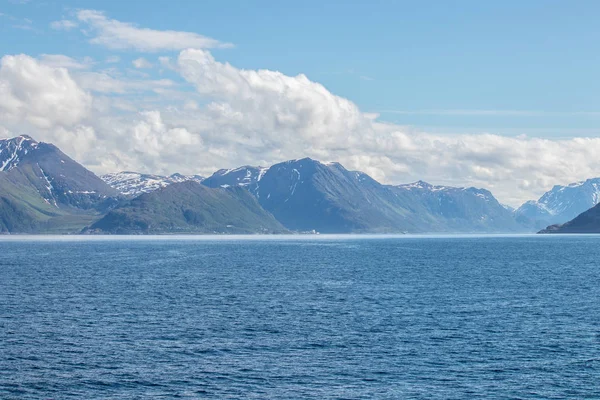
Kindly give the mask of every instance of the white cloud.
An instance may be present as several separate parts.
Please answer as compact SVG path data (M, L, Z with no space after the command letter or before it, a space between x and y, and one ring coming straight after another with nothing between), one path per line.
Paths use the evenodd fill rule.
M96 72L91 71L87 72L81 72L73 76L82 88L93 92L123 94L135 92L155 91L160 89L171 88L177 85L172 80L166 79L149 80L139 79L130 79L114 76L107 72Z
M120 57L118 56L110 56L106 58L105 62L108 63L118 63L120 61Z
M54 21L50 23L50 27L55 30L60 30L69 31L77 27L78 26L77 22L69 20L64 19L62 20Z
M79 61L67 56L59 54L44 54L40 56L40 62L48 66L55 68L80 69L86 69L90 68L93 62L92 58L85 58L81 61Z
M154 65L144 58L138 58L132 61L132 63L135 68L141 69L146 68L152 68L153 66Z
M174 50L179 50L187 48L214 48L231 47L231 44L226 43L191 32L164 30L156 30L138 27L133 24L107 18L104 13L94 10L80 10L77 14L78 20L89 25L94 35L90 42L94 44L102 45L112 49L132 49L144 52L150 52Z
M345 146L349 144L343 139L348 135L368 132L371 126L370 121L351 101L332 94L322 85L311 81L304 75L290 77L276 71L264 70L240 70L228 64L215 61L211 54L204 50L190 50L182 51L178 59L179 69L183 77L195 86L198 92L215 100L208 107L208 111L215 120L236 129L239 120L246 130L255 130L262 133L261 140L279 146L283 138L300 143L306 140L313 146Z
M321 85L311 81L304 75L290 77L275 71L238 69L228 64L215 61L211 54L202 50L184 50L178 58L178 68L183 77L195 86L198 92L212 100L205 109L199 125L208 147L212 144L224 146L223 154L238 154L239 163L256 163L256 156L269 161L308 156L319 159L340 161L350 168L360 169L387 183L397 183L420 179L430 180L436 183L477 186L491 188L504 201L514 204L536 195L557 183L565 183L600 174L600 162L593 155L595 150L600 150L600 139L549 140L523 137L514 138L488 134L456 135L433 135L409 130L396 125L378 123L373 115L362 113L354 103L334 95Z
M59 125L68 126L76 124L88 114L92 101L91 96L79 87L65 68L57 68L48 66L26 55L17 55L15 56L4 56L0 61L0 116L10 122L26 122L38 127L47 128Z
M442 135L416 131L408 127L378 122L376 114L364 113L350 100L339 97L304 75L290 76L272 70L245 70L215 60L211 54L202 50L184 50L175 61L163 58L159 61L178 72L197 90L193 93L170 80L134 79L124 78L119 70L100 71L60 68L73 60L54 56L54 67L24 55L3 57L0 69L0 132L23 132L23 127L32 126L31 134L38 139L54 142L79 161L99 173L125 169L159 173L173 172L210 174L219 168L248 164L265 165L289 159L308 156L325 161L338 161L350 169L362 170L385 183L403 183L421 179L434 183L459 186L470 185L490 189L500 201L514 205L536 197L553 186L600 175L600 138L544 139L524 136L510 137L491 134ZM93 101L87 91L95 92Z

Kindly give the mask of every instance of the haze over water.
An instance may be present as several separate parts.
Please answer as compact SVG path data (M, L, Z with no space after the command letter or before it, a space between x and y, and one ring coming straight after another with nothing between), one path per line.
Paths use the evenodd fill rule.
M217 239L204 237L130 238L0 238L0 398L280 398L465 398L600 398L600 236L320 237L254 237Z

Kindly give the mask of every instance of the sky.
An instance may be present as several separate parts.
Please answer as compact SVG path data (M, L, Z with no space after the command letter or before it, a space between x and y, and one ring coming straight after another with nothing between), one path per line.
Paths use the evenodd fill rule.
M362 170L384 183L399 184L421 179L434 184L485 187L502 202L514 206L538 197L553 186L600 176L600 81L596 78L600 65L600 30L596 29L600 3L592 1L323 1L106 1L0 0L0 138L26 133L41 141L49 141L98 174L123 170L162 174L179 173L208 175L218 169L247 165L263 165L306 156L325 161L338 161L350 169Z

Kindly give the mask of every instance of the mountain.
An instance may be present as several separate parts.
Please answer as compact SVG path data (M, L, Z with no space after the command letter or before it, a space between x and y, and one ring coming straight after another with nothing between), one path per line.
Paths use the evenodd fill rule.
M11 139L0 140L0 160L2 168L0 170L13 183L34 186L44 201L58 208L93 209L104 210L112 204L118 193L94 174L73 160L53 145L48 143L38 142L25 134Z
M390 190L364 174L347 170L337 163L326 164L306 158L299 160L293 160L273 165L264 173L251 190L257 197L261 205L270 212L287 228L299 231L316 231L326 233L367 232L399 232L407 230L415 231L419 229L409 208L405 207Z
M257 183L268 169L263 167L245 166L233 169L223 169L219 170L202 182L206 186L215 188L218 187L241 186L246 187L252 190L255 188Z
M37 142L27 135L0 141L0 232L17 233L77 233L86 225L89 233L268 233L288 231L335 233L517 232L531 229L528 217L521 217L525 224L517 222L510 211L500 204L490 192L482 189L435 186L421 181L404 185L382 185L363 172L346 170L340 163L324 163L307 158L279 163L268 168L247 166L220 170L208 178L176 174L168 176L124 172L106 175L101 179L71 159L52 144Z
M281 233L287 230L270 214L262 209L254 197L246 190L240 187L220 188L210 188L193 181L190 180L172 184L152 192L143 194L115 209L89 227L85 232L90 233L133 234L196 233Z
M0 140L0 216L0 232L66 232L77 230L118 203L118 193L99 178L63 153L54 145L36 141L25 134L14 138Z
M123 171L125 172L111 173L100 176L102 180L123 195L127 197L132 198L144 193L148 193L171 184L191 180L200 183L205 179L199 175L191 175L189 176L176 173L168 176L145 174L135 172Z
M539 232L547 234L558 233L600 233L600 205L595 205L595 206L583 212L573 219L563 224L557 224L551 225Z
M595 206L600 200L600 178L593 178L580 182L572 183L566 186L557 185L547 192L537 201L528 201L516 210L515 215L519 218L523 217L535 220L542 221L544 226L554 224L559 224L571 220L583 212Z
M8 171L18 166L20 161L30 152L35 151L40 144L27 135L22 135L9 139L4 139L0 140L0 171Z
M213 187L228 186L235 184L243 186L256 196L262 207L271 213L288 229L299 231L316 231L326 233L371 232L483 232L490 231L503 232L522 231L526 229L515 221L510 212L500 205L488 191L471 188L467 189L435 186L420 182L408 185L390 186L381 184L362 172L346 170L340 163L323 163L307 158L276 164L267 169L247 166L232 170L222 170L204 181L205 185L209 184Z
M408 192L423 206L428 214L435 218L437 224L433 228L437 231L466 232L510 232L523 231L527 228L519 224L514 218L511 210L499 203L492 193L485 189L444 186L435 186L422 181L414 183L394 186L392 190Z

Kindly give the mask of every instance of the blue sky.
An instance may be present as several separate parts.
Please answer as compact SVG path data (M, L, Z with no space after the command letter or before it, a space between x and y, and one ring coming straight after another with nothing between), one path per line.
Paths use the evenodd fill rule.
M383 120L422 127L439 132L472 132L481 131L512 135L523 133L548 136L598 135L600 118L600 81L596 77L600 67L600 32L597 28L598 2L530 1L509 1L497 2L463 1L450 2L434 1L411 2L391 1L314 1L292 2L270 1L34 1L24 2L5 0L0 11L23 21L3 19L0 33L5 39L0 44L0 52L7 54L24 53L32 54L57 53L78 57L88 56L99 59L115 52L88 44L85 37L49 29L50 22L70 15L73 10L82 8L103 10L112 18L147 27L195 32L235 44L233 48L214 51L216 57L226 57L229 62L241 68L266 68L292 75L303 73L338 95L351 99L364 111L380 113ZM134 58L134 54L120 55L126 60ZM29 25L31 30L14 28Z
M261 165L308 156L325 161L339 161L349 168L362 170L385 183L403 183L421 179L436 184L485 187L511 206L536 197L555 185L600 176L600 105L598 80L600 31L597 27L600 3L591 1L302 1L108 1L0 0L0 137L24 132L55 143L97 173L124 170L157 173L210 173L219 168L229 168L244 164Z

